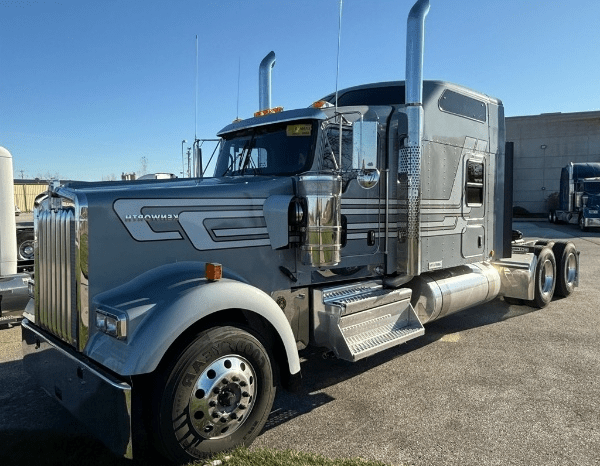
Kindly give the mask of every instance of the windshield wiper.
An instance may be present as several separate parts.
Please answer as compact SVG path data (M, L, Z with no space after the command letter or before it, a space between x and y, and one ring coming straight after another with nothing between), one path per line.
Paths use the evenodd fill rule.
M240 175L244 176L243 175L245 170L251 161L251 153L256 133L253 133L252 137L244 147L240 156Z

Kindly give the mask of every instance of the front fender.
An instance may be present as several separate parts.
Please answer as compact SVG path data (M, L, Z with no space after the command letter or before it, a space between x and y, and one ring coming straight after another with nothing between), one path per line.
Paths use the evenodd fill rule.
M115 289L101 294L94 299L92 309L103 309L109 312L114 309L127 316L127 337L120 340L95 329L84 351L87 356L120 375L128 376L148 373L154 370L168 349L182 333L200 320L214 313L230 309L241 309L255 313L266 319L277 332L284 345L291 375L299 373L300 365L295 338L285 315L271 297L259 289L231 277L212 282L204 278L204 264L187 262L163 266L146 273L130 282ZM92 326L96 320L92 317Z

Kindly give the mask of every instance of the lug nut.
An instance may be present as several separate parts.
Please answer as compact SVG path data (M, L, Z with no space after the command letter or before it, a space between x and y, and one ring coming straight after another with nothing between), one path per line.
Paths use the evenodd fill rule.
M225 416L221 418L220 421L221 423L225 423L227 422L227 418Z
M215 407L217 405L216 401L212 400L209 402L209 406L211 407Z
M239 377L235 376L232 377L233 382L238 382L240 380Z
M242 394L243 397L248 397L251 395L247 392L245 390Z
M237 414L235 413L231 413L230 416L231 419L237 419Z
M216 419L217 418L219 418L220 414L217 412L213 412L212 415L212 417Z
M220 389L217 387L216 386L213 390L213 393L218 394L220 393Z
M222 384L226 385L230 383L229 382L228 379L224 378L222 381Z
M240 404L239 406L238 404L238 409L242 410L246 409L246 406L242 404Z
M244 381L241 381L239 385L242 387L244 387L248 384Z

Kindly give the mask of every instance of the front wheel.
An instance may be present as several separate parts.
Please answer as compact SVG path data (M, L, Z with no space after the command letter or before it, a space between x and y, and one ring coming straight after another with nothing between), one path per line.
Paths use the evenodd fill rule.
M232 449L239 445L249 445L259 433L267 420L275 395L273 372L269 355L262 343L248 331L235 327L216 327L200 333L174 360L162 373L154 397L157 414L153 419L154 432L161 451L167 458L178 463L185 463L206 457L217 452Z
M583 215L580 215L579 220L579 225L580 229L582 232L586 232L588 229L585 225L585 219Z

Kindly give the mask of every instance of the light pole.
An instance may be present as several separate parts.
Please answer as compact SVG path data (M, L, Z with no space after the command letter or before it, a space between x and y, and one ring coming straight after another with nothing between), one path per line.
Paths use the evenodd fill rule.
M184 144L187 143L187 140L182 140L181 145L182 164L182 177L185 177L185 171L184 154Z

